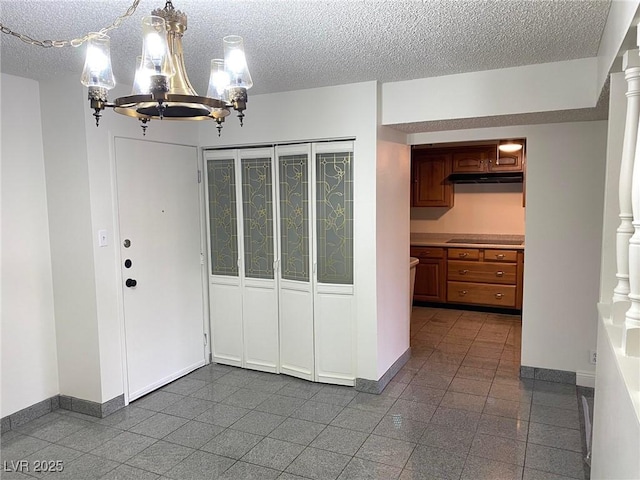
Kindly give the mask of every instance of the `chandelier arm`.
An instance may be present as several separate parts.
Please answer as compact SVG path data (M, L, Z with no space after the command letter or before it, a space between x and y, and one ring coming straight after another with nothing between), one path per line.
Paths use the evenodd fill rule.
M38 40L33 38L28 35L19 33L12 30L0 22L0 31L5 34L11 35L17 38L23 42L33 46L37 46L45 48L58 47L65 47L69 46L78 47L87 41L91 36L91 34L87 34L80 38L76 38L71 40ZM134 0L125 13L116 18L112 24L99 30L99 34L105 34L111 30L118 28L125 19L133 15L141 0Z

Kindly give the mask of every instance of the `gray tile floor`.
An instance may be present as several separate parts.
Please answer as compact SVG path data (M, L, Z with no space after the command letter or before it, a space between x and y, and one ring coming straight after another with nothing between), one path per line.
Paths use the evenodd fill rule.
M315 384L287 377L216 365L204 367L102 420L60 409L1 436L2 479L28 478L137 480L158 479L196 480L203 479L398 479L404 480L447 479L511 479L540 480L585 478L575 386L519 379L521 325L519 317L471 312L414 307L412 319L412 357L381 395L359 393L352 388ZM65 470L43 474L32 471L36 460L62 461ZM28 474L8 471L25 459L32 470Z

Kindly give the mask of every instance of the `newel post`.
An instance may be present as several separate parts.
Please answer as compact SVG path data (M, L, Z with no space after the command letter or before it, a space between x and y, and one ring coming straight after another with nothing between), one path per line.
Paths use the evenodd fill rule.
M636 145L638 137L638 128L640 117L640 62L639 49L626 51L623 56L623 67L628 87L626 95L627 99L627 108L619 184L619 212L620 224L617 230L616 238L617 282L613 295L613 303L620 302L625 302L629 300L630 287L629 280L629 242L634 232L632 204L632 174L636 151ZM621 322L623 318L614 318L613 322ZM627 309L625 305L623 312Z
M626 314L623 335L623 349L626 355L631 356L640 356L640 149L636 143L636 148L632 172L631 198L633 219L632 224L634 228L634 232L629 241L629 286L630 290L628 295L631 305ZM636 62L640 59L635 52Z

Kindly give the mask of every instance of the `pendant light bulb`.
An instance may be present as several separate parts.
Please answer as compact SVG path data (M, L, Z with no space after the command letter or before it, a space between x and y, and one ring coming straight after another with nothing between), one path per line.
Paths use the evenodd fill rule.
M104 88L108 90L114 88L115 81L111 65L110 50L110 38L106 35L98 33L91 33L87 45L85 64L81 78L81 82L84 86Z

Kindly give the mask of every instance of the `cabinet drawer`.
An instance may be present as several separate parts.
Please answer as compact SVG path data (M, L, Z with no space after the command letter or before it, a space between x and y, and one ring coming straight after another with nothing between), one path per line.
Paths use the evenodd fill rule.
M516 265L503 265L496 263L470 262L449 260L448 263L448 280L453 281L506 284L516 285Z
M410 256L420 258L444 258L444 248L420 247L410 247Z
M454 303L479 304L511 308L515 308L516 292L516 287L511 285L496 285L480 283L470 283L450 281L447 285L447 301Z
M479 249L452 248L448 248L448 259L467 260L478 260L480 251Z
M488 249L484 251L484 261L489 262L517 262L517 251L513 250L506 250Z

